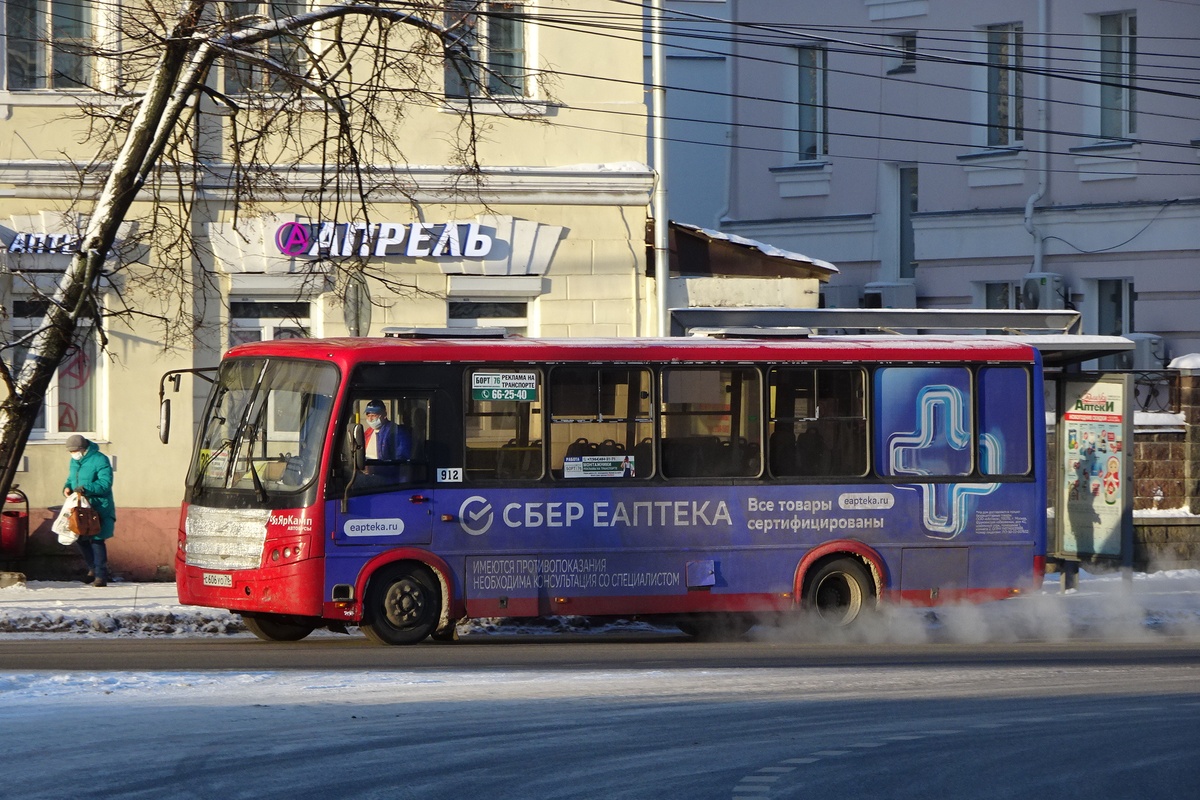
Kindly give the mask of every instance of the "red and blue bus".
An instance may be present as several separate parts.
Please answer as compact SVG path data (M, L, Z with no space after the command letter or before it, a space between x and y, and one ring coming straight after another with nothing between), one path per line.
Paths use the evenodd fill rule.
M1046 544L1045 441L1041 363L1036 349L1002 337L803 336L787 338L539 339L416 337L269 341L236 346L224 357L198 428L178 537L176 569L180 602L237 611L256 635L267 640L298 640L319 627L357 626L375 642L395 645L454 636L456 624L470 617L625 616L668 622L697 637L746 630L758 619L807 611L829 626L851 625L883 601L924 604L1002 599L1041 584Z

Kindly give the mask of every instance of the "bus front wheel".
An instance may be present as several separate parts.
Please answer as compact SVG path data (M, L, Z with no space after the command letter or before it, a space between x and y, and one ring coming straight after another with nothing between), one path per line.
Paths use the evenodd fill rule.
M437 582L427 569L413 565L396 565L383 570L372 579L366 594L361 630L374 642L387 645L406 645L422 641L435 630L440 617L440 595Z
M247 628L257 637L266 641L298 641L306 637L315 630L316 625L303 620L278 615L264 614L258 615L242 614L242 619Z
M837 627L846 627L852 625L869 611L873 602L873 586L869 573L859 560L847 557L835 559L819 566L808 580L804 596L804 606L824 623Z

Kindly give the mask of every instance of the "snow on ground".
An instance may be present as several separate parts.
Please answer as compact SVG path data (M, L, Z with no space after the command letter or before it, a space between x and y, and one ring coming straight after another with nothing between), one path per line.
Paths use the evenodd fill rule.
M918 643L932 641L972 643L991 641L1061 641L1072 638L1138 641L1165 635L1200 640L1200 570L1179 570L1133 575L1130 581L1117 574L1094 575L1081 572L1078 589L1062 592L1057 582L1049 579L1041 591L1010 600L980 605L944 606L933 609L889 607L876 623L841 637L853 641ZM224 610L179 605L173 583L113 583L103 588L71 582L32 582L0 589L0 641L12 637L44 637L249 636L237 615ZM536 621L474 620L459 626L460 637L540 633L657 630L645 623L626 621L598 624L583 618L563 617ZM750 634L756 638L801 636L809 638L817 634L799 621L783 627L760 625Z

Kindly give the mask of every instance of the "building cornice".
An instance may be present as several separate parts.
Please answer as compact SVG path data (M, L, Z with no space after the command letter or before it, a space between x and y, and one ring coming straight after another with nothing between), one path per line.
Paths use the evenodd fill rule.
M558 205L639 206L648 204L655 174L648 166L633 161L611 164L574 165L558 167L490 167L473 174L448 166L399 165L388 167L371 167L363 177L372 202L468 203L528 205L551 204ZM1 196L37 199L75 199L81 186L99 186L105 168L92 166L90 178L82 176L83 165L65 161L35 160L0 160ZM356 185L347 171L340 180L321 165L297 165L276 169L266 182L272 189L258 193L257 201L291 203L310 201L321 188ZM202 197L216 201L233 199L231 169L226 165L214 165L201 172L163 176L169 182L194 187Z

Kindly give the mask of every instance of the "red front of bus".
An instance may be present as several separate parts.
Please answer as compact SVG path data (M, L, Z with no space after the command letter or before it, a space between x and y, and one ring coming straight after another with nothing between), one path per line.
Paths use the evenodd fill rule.
M181 603L227 609L241 613L312 619L320 617L324 548L321 474L330 418L340 376L334 364L270 357L244 357L224 361L203 416L190 469L178 535L175 570Z
M181 517L176 556L176 572L179 596L181 603L241 611L308 617L320 616L323 569L322 513L319 506L271 512L264 520L227 516L222 509L185 504ZM197 529L215 524L225 526L225 540L232 534L249 546L238 547L237 561L229 554L203 554L200 542L212 541L209 533Z

